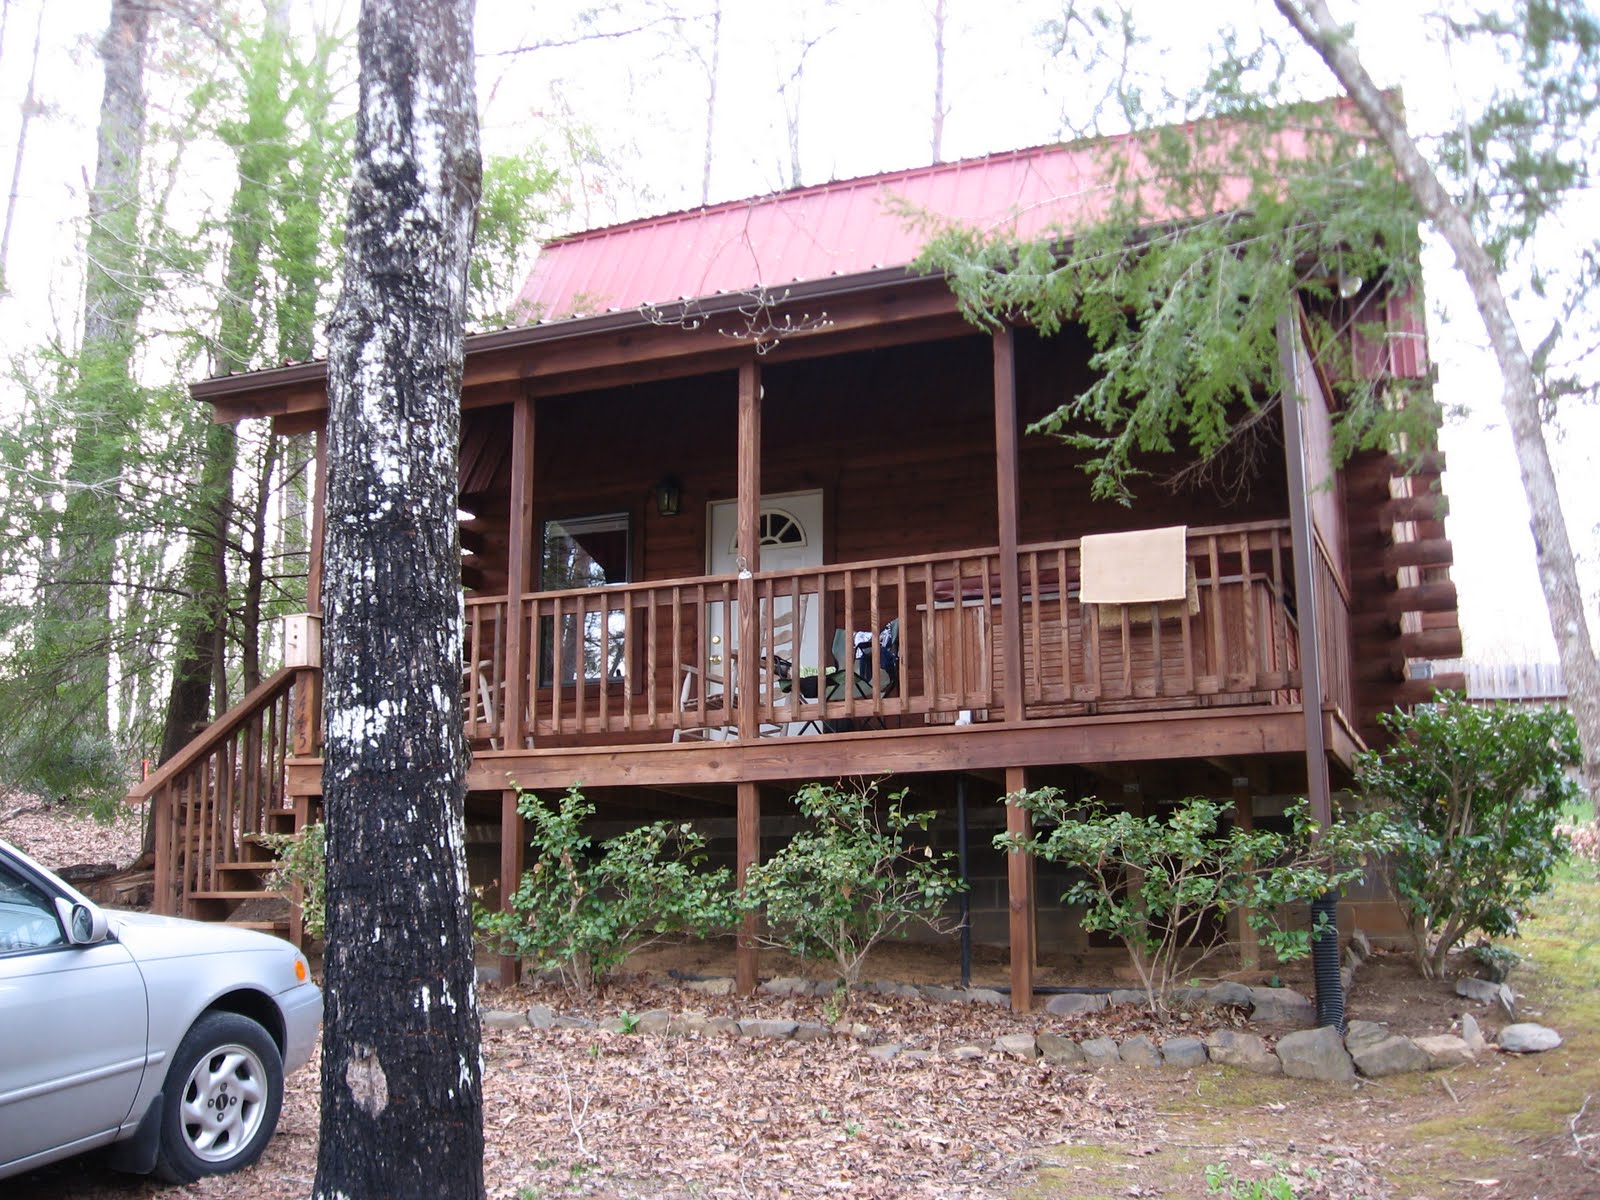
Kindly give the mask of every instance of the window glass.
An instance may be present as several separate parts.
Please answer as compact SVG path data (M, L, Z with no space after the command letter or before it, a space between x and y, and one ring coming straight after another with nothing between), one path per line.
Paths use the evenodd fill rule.
M65 945L66 941L49 897L31 883L15 873L4 864L0 864L0 954L34 950Z
M631 561L629 517L625 512L545 522L542 530L540 591L555 591L594 588L629 582ZM540 686L551 686L558 671L564 685L576 684L580 665L586 682L625 679L625 612L590 599L580 612L563 612L559 619L559 638L556 618L540 619Z

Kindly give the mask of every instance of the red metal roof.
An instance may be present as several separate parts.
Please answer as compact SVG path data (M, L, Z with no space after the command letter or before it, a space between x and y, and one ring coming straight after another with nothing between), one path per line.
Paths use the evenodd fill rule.
M1054 226L1072 227L1102 208L1106 195L1095 164L1105 142L1028 149L815 186L632 222L553 241L542 249L519 300L527 313L544 320L784 285L909 264L928 237L888 206L892 198L944 218L980 226L1011 221L1021 235L1036 235Z
M1137 178L1147 171L1144 148L1152 134L1140 133L1060 145L1031 148L819 185L635 221L551 241L542 249L518 300L525 319L542 321L749 291L908 265L929 236L891 204L977 228L1007 224L1020 238L1036 237L1052 229L1069 233L1102 216L1111 197L1107 175L1113 163ZM1248 181L1223 168L1215 208L1234 208L1248 196ZM1304 152L1307 130L1291 125L1274 136L1278 152L1292 158ZM1170 210L1158 190L1153 189L1142 198L1151 221L1201 215ZM1358 121L1352 102L1342 98L1329 103L1336 122Z

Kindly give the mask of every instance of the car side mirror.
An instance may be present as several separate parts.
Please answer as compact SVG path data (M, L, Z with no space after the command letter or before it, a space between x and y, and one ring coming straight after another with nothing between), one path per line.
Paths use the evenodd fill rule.
M109 930L108 920L104 912L96 906L86 902L74 902L64 897L57 897L55 901L56 909L67 932L68 941L74 945L94 945L106 940Z

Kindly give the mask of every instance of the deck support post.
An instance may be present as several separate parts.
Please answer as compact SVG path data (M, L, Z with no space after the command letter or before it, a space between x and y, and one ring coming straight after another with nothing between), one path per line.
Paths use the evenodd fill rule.
M1317 550L1310 512L1304 427L1300 408L1298 328L1291 314L1280 315L1277 326L1283 394L1282 403L1301 674L1301 704L1304 720L1308 811L1319 830L1331 825L1331 791L1325 743L1322 670L1318 622L1320 614L1314 566ZM1328 912L1332 927L1312 945L1319 1025L1345 1029L1344 994L1338 968L1337 898L1330 893L1313 903L1313 912Z
M1026 1012L1032 1009L1035 960L1034 891L1034 866L1032 856L1021 850L1007 851L1009 915L1009 948L1011 1003L1013 1012ZM1026 810L1010 803L1006 807L1006 833L1025 838L1031 836L1031 820ZM1026 771L1020 767L1008 767L1004 776L1007 795L1024 790L1027 786Z
M760 860L760 799L759 786L754 782L737 784L736 835L736 885L743 892L747 870ZM741 995L753 995L758 985L758 928L761 914L747 911L742 918L736 946L736 992Z
M519 885L524 866L525 820L518 809L519 792L515 789L506 789L502 794L500 841L500 910L508 913L512 911L512 898ZM499 981L503 986L518 983L520 976L520 959L513 955L501 955L499 959Z
M761 503L760 449L761 433L760 372L754 358L740 365L738 379L737 470L737 646L740 652L735 659L734 686L738 737L749 742L759 735L759 705L760 629L753 575L760 570L759 522Z
M506 658L504 700L500 717L500 746L506 749L522 749L525 745L528 675L528 647L525 643L526 612L524 596L532 589L533 490L535 421L535 398L525 394L514 401L509 509L509 533L505 646Z
M321 592L324 565L323 554L325 531L324 525L327 453L327 435L325 424L315 430L314 466L310 501L312 518L308 549L307 612L319 619L314 624L320 631L320 620L323 610ZM299 757L311 757L321 754L322 695L321 644L315 647L317 669L301 672L293 692L293 714L294 742L291 753Z

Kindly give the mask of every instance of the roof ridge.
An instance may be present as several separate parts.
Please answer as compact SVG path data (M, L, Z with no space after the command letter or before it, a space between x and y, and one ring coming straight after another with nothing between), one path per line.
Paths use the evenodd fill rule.
M1056 152L1081 151L1093 145L1127 139L1131 132L1066 141L1059 141L971 156L964 158L839 179L649 215L551 238L542 246L559 246L655 226L667 226L678 222L747 209L811 195L821 195L882 185L886 183L957 171L964 167L1037 157Z

